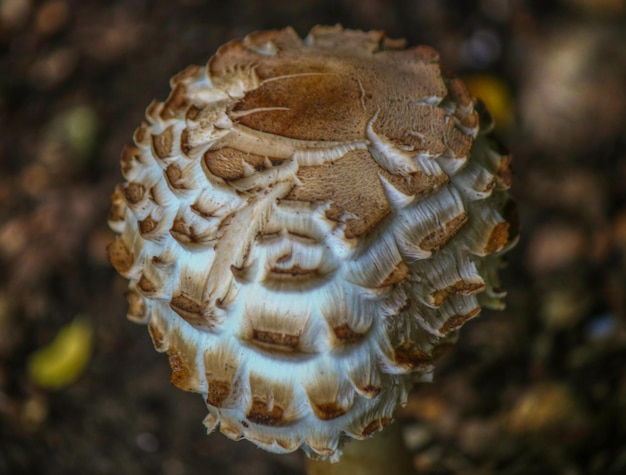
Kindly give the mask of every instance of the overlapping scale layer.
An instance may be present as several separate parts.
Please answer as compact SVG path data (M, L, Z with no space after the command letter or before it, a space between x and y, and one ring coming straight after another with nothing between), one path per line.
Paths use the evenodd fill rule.
M172 92L164 103L154 102L147 110L147 122L135 132L134 143L122 152L122 171L126 181L113 193L110 225L119 235L108 250L115 269L130 280L129 319L147 324L156 349L168 354L175 386L202 394L210 411L204 422L209 431L217 428L234 440L245 438L272 452L289 452L301 447L312 457L338 458L345 437L365 438L387 425L415 382L430 379L437 354L453 341L460 326L480 312L480 302L498 306L503 294L497 283L498 256L516 239L507 190L510 184L509 157L479 128L482 118L461 81L443 75L436 52L426 47L408 48L378 32L345 31L338 27L315 27L303 41L290 29L257 33L223 46L204 68L190 67L171 80Z

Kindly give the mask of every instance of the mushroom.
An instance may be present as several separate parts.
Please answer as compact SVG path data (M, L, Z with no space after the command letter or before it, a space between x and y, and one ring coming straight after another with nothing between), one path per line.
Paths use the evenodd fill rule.
M174 386L201 394L209 408L204 423L209 433L217 428L232 440L246 439L273 453L288 453L301 448L311 459L338 461L345 445L351 459L365 460L361 447L372 457L385 434L367 442L346 443L349 439L368 439L390 423L416 381L431 381L435 358L455 341L460 326L478 315L482 305L501 308L503 295L497 276L501 255L516 239L507 189L510 185L509 156L488 134L491 126L488 114L470 95L460 79L443 74L437 52L426 46L406 48L404 41L389 39L380 31L364 32L317 26L303 40L291 29L258 32L223 45L204 67L190 66L172 79L170 97L147 107L146 120L134 133L134 145L123 148L121 164L125 182L114 191L109 225L119 234L107 249L113 266L130 282L128 318L146 324L157 351L168 353ZM382 468L368 460L367 474L389 472L392 462L381 460ZM384 456L401 459L387 446ZM319 466L311 465L311 473L321 473Z

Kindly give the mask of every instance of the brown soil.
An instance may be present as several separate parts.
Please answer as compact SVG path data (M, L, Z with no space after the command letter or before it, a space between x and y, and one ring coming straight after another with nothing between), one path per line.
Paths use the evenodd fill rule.
M507 311L484 313L465 327L459 343L441 359L433 384L418 386L400 416L406 423L406 435L420 474L626 474L626 88L626 3L622 0L503 1L321 0L142 1L4 0L0 5L0 474L303 474L301 455L271 456L246 442L234 443L219 434L205 435L201 421L206 411L201 397L172 387L167 358L155 352L145 327L127 322L126 285L106 259L105 246L115 237L106 224L110 196L120 179L119 156L153 98L167 98L169 78L189 64L204 64L220 44L255 30L292 25L302 36L316 23L385 30L391 36L435 47L451 70L479 81L495 81L510 91L498 100L510 101L497 132L513 151L513 192L519 204L522 237L502 275L509 294ZM95 329L93 353L86 370L76 382L57 390L42 389L27 372L32 353L49 343L62 327L83 314Z

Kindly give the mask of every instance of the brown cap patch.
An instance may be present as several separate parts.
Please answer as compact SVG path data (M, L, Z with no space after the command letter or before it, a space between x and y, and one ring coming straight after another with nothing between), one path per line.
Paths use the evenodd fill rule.
M152 143L154 151L157 157L163 159L168 157L172 155L173 133L173 126L169 126L160 134L156 135L152 135Z
M436 290L432 295L433 303L437 308L447 299L451 296L459 294L468 295L481 292L485 289L485 284L482 282L468 282L460 280L445 288Z
M347 408L342 407L335 402L331 401L317 404L312 404L313 411L318 419L325 421L335 419L343 415L347 412Z
M124 186L123 191L124 196L129 205L135 204L139 202L143 199L145 192L145 188L143 184L133 182L129 182Z
M443 334L449 333L450 331L455 330L461 327L464 323L472 318L476 317L481 311L480 307L477 307L464 314L459 314L449 317L447 321L439 328L439 332Z
M370 232L390 211L382 185L378 177L379 166L367 151L352 151L344 155L341 159L318 166L302 167L298 172L297 177L301 184L291 190L285 199L315 202L329 202L330 206L326 214L329 219L336 221L345 220L346 224L345 234L347 238L360 237Z
M192 361L185 357L176 348L170 348L168 351L168 356L169 362L172 372L170 380L174 385L180 389L188 391L197 391L197 377L195 374L195 366Z
M468 221L468 217L466 213L461 213L446 223L440 228L425 236L420 242L419 247L426 251L434 251L445 245L451 238L455 236Z
M361 91L357 79L339 71L335 72L321 62L310 65L310 71L303 70L299 73L280 76L264 83L258 88L250 91L234 108L238 122L253 129L295 139L307 140L342 141L358 140L363 137L366 124L369 118L361 109Z
M255 398L246 416L247 419L252 422L260 425L273 426L278 426L283 425L286 423L283 419L283 415L284 411L283 408L275 404L270 408L267 402L263 400Z
M134 263L135 258L133 254L122 237L116 236L115 240L107 246L107 250L110 262L121 275L125 274L130 270Z
M207 380L208 388L206 402L215 407L221 407L223 402L229 395L231 391L231 386L228 381L212 380Z
M253 329L252 336L252 341L263 348L269 348L284 351L293 351L297 349L300 337L299 335L295 335L276 332Z
M361 431L361 437L367 438L371 436L380 430L385 426L390 424L394 421L390 418L382 418L380 419L376 419L367 424Z
M495 224L491 232L484 250L485 254L490 254L499 250L502 249L509 239L509 233L510 223L506 222Z
M333 328L333 331L338 341L343 344L350 344L358 342L362 340L365 335L362 333L357 332L351 329L348 324L343 324Z
M394 349L394 361L397 365L411 369L417 368L421 366L428 365L433 362L433 357L416 346L413 342L406 341Z

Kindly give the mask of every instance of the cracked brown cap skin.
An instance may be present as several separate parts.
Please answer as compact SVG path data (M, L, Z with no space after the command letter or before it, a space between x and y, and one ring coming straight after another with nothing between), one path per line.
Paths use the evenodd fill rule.
M204 424L236 440L245 438L272 452L290 452L302 447L310 457L337 459L346 438L365 439L392 421L395 408L404 403L414 382L430 380L436 355L453 342L459 327L479 313L482 306L501 307L503 294L497 278L500 256L516 239L513 208L508 199L510 157L489 136L490 118L472 99L460 80L443 74L436 51L426 47L405 48L404 42L386 38L382 32L349 31L338 27L315 27L304 40L291 29L258 32L222 46L205 67L190 66L172 79L170 97L149 106L146 119L122 153L123 184L113 193L110 226L120 234L108 248L112 264L130 283L128 318L148 325L156 350L168 353L173 383L181 389L201 393L209 409Z

